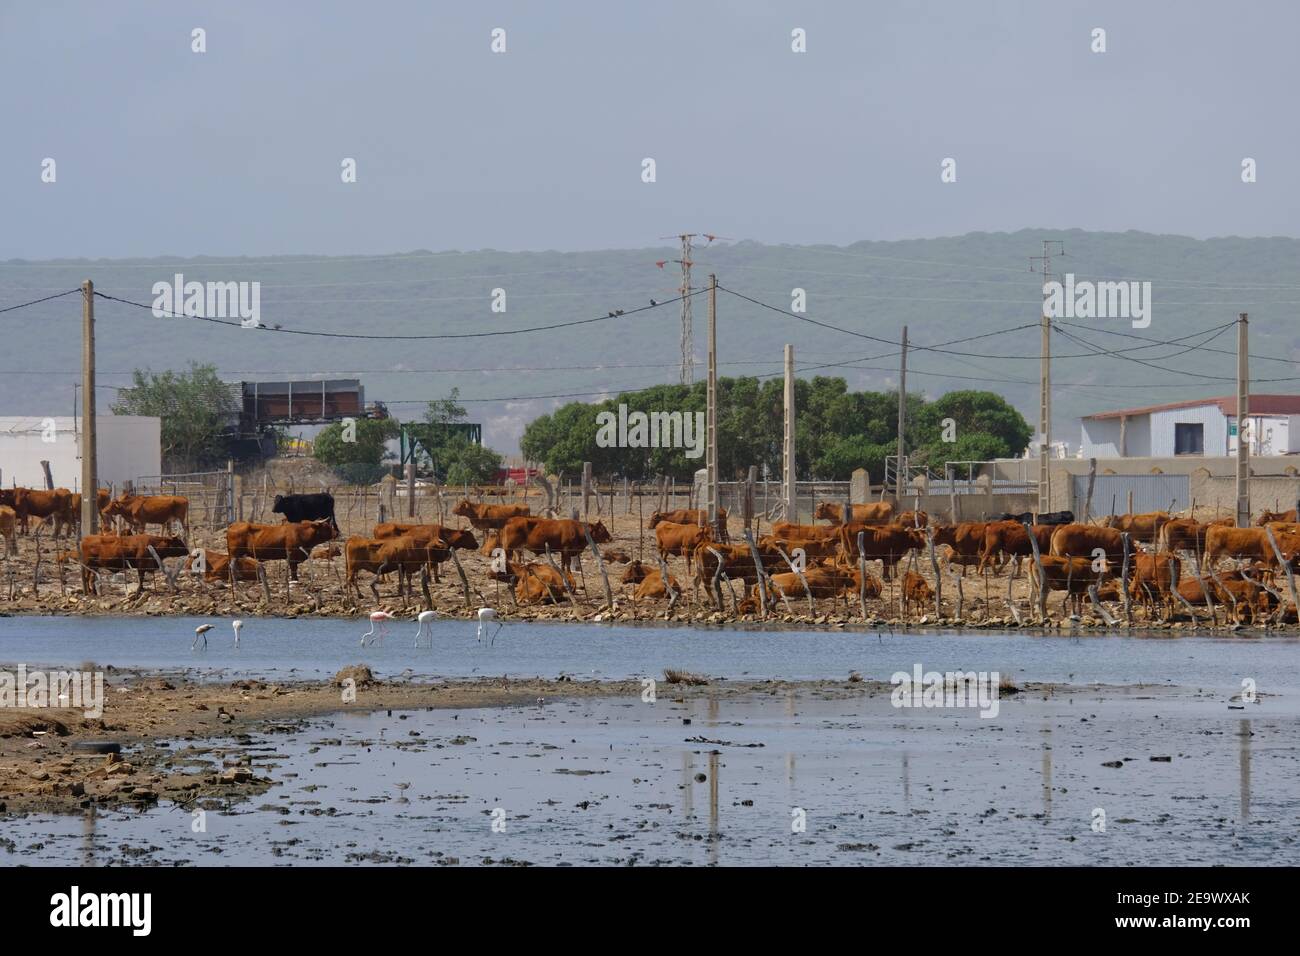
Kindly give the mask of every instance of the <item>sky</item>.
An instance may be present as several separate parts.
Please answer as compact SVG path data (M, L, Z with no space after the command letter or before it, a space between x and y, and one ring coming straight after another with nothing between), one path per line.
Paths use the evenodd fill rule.
M1294 235L1300 211L1300 124L1295 123L1300 5L1287 2L800 2L704 0L642 4L599 2L65 2L0 4L0 258L379 254L414 250L639 248L686 229L771 243L843 243L1044 227L1150 231L1200 237ZM1242 183L1242 160L1255 159L1257 182ZM356 160L356 183L341 182L341 163ZM956 182L941 182L941 163L955 159ZM206 53L192 52L194 29L205 30ZM794 30L804 30L806 53L791 50ZM492 52L494 29L504 30L505 53ZM46 159L55 160L55 182L41 181ZM1092 52L1097 28L1105 30L1106 52ZM655 181L642 181L646 158L654 160Z

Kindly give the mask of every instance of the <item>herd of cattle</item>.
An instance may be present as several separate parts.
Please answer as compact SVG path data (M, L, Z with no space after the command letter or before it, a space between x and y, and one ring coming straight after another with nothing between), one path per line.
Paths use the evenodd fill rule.
M934 602L933 585L916 570L934 560L964 577L968 568L996 575L1014 561L1013 576L1021 575L1024 561L1032 561L1031 588L1065 592L1064 602L1080 614L1087 595L1096 602L1124 600L1121 581L1127 580L1129 600L1155 613L1225 609L1233 620L1296 619L1295 604L1281 593L1300 564L1300 529L1294 512L1262 514L1254 528L1236 528L1230 518L1204 523L1163 513L1112 516L1098 524L1078 523L1072 513L1000 515L993 520L933 526L924 511L897 512L889 501L851 506L847 522L840 504L821 503L811 524L773 523L770 533L738 544L727 540L725 508L710 525L699 508L653 513L648 525L655 535L655 562L635 560L618 548L605 548L601 563L626 564L619 580L633 587L632 601L666 598L674 604L685 591L667 562L681 558L694 593L701 585L716 607L723 609L722 583L742 582L742 601L732 596L733 609L743 614L801 599L861 600L882 598L885 581L899 580L898 598L905 616ZM361 596L359 573L365 572L377 600L379 579L396 573L400 595L413 593L412 578L440 580L440 567L449 560L464 575L457 551L478 551L491 558L490 579L506 583L517 605L574 601L584 552L613 541L604 523L533 516L526 506L459 503L451 513L468 520L473 530L442 525L387 522L374 526L372 537L353 536L341 543L331 494L277 495L272 511L284 518L282 525L235 522L226 527L226 552L188 547L188 500L178 496L111 495L101 488L97 503L105 533L80 537L77 549L58 552L58 562L79 565L85 592L95 593L98 572L136 571L140 585L169 558L184 558L182 569L211 583L265 581L264 562L286 561L289 579L296 581L303 560L344 557L346 589ZM18 533L31 533L31 520L52 524L56 537L79 528L80 495L63 490L0 489L0 530L12 555ZM879 578L866 566L879 561ZM897 565L908 562L900 579Z

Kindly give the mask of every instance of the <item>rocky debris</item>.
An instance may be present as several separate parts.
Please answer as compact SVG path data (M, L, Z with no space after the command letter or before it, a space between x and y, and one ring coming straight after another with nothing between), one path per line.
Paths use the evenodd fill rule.
M356 687L368 687L377 683L370 668L363 664L356 664L342 669L334 675L333 682L334 687L343 687L345 682L351 678Z

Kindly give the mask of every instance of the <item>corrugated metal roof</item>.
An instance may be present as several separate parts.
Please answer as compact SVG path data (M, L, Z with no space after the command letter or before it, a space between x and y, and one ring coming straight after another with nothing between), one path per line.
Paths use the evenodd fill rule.
M1216 405L1225 416L1236 417L1237 397L1232 395L1226 396L1180 401L1136 408L1122 409L1095 413L1083 417L1092 420L1139 416L1169 410ZM1300 395L1259 395L1253 394L1249 396L1249 414L1300 414Z

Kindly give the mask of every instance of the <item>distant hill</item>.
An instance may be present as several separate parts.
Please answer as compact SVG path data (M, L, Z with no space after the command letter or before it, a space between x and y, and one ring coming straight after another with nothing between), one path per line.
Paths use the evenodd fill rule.
M696 246L694 284L703 286L712 270L722 285L788 311L794 287L807 290L807 318L896 343L905 324L913 346L920 347L1038 321L1041 278L1029 272L1029 257L1041 254L1043 239L1063 239L1066 257L1053 259L1053 271L1091 278L1151 280L1154 306L1151 327L1138 331L1122 320L1080 320L1072 331L1104 348L1131 348L1145 343L1101 330L1172 341L1232 321L1239 311L1250 312L1251 353L1285 361L1255 360L1253 375L1261 392L1300 392L1300 239L1272 238L1202 240L1140 233L1026 230L1019 232L833 246L774 246L748 242ZM188 281L261 281L261 323L292 329L379 334L469 333L559 323L633 309L675 296L678 276L676 246L584 252L415 252L385 256L0 262L0 309L72 287L88 276L102 293L151 304L153 284L181 272ZM190 359L215 363L227 380L360 376L369 400L384 400L398 417L420 417L425 402L458 387L473 420L484 423L487 443L512 454L524 423L569 399L580 398L678 380L680 322L677 305L549 332L437 341L367 341L258 332L184 319L159 319L142 309L98 299L97 355L101 384L125 384L133 367L183 367ZM1114 357L1069 358L1091 350L1055 335L1054 431L1077 445L1079 416L1093 411L1233 392L1233 356L1166 345L1127 354L1176 373ZM892 389L897 379L895 347L827 329L719 293L718 328L720 375L779 373L783 343L794 342L799 366L862 365L809 369L800 375L842 374L853 388ZM68 414L80 368L79 297L70 296L0 316L6 333L0 365L0 414ZM1039 330L1028 329L953 346L954 354L913 351L908 386L934 397L954 388L988 388L1004 396L1036 423ZM694 298L696 377L703 378L707 301ZM1209 344L1232 353L1236 344L1230 328ZM494 288L506 290L506 313L490 311Z

